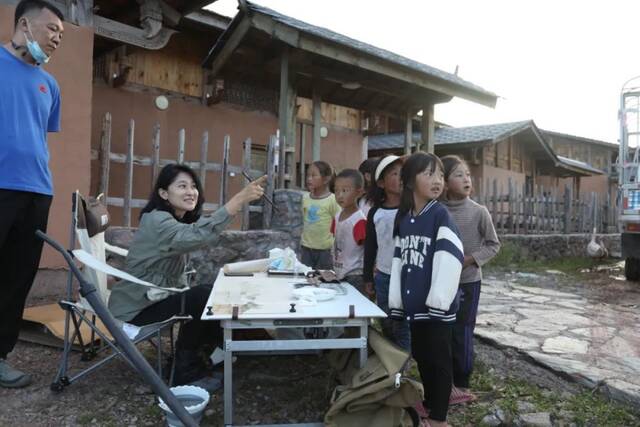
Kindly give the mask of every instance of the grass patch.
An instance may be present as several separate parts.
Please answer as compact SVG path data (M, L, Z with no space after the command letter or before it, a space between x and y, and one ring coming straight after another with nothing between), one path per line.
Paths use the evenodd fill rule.
M605 426L609 427L628 426L635 426L640 425L640 418L625 407L615 402L611 402L600 396L589 392L584 392L575 395L565 403L565 409L572 411L575 415L574 422L580 426L587 425Z
M578 426L603 426L608 427L633 426L640 425L640 414L636 414L629 408L615 402L609 401L606 397L586 391L567 398L559 393L549 391L523 380L513 377L502 378L490 371L487 366L477 362L471 380L471 390L478 396L478 400L469 404L450 407L448 420L451 425L460 426L481 426L484 417L493 413L498 409L502 410L506 418L506 424L512 425L520 414L518 410L518 402L528 402L534 409L527 412L549 412L554 420L561 419L566 423L574 423Z
M497 256L488 263L487 267L490 272L491 269L500 270L511 270L539 272L550 269L560 271L567 274L577 274L581 269L588 268L592 268L598 265L609 263L613 264L615 261L598 260L586 257L565 257L549 260L533 260L523 249L511 242L504 242Z

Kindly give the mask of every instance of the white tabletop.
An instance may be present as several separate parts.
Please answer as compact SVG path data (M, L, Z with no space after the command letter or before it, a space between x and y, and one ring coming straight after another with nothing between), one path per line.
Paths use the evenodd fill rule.
M349 318L349 306L354 305L354 317L361 318L387 317L385 313L375 304L369 300L352 286L345 282L340 283L347 291L345 295L338 295L330 300L318 302L312 306L299 301L293 294L294 284L306 282L306 278L302 277L295 278L291 277L269 276L265 273L256 273L250 277L241 277L225 276L221 268L202 315L201 320L227 320L232 319L232 311L234 306L238 306L238 319L306 319L329 318ZM213 315L207 315L208 305L212 307ZM295 303L295 312L290 312L291 303Z

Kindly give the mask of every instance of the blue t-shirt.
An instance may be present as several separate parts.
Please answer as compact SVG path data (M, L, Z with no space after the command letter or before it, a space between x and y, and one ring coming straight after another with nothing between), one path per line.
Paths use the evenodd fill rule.
M58 85L54 78L42 68L24 63L0 45L0 189L34 192L47 195L53 195L52 179L48 164L49 154L47 143L47 132L58 132L60 128L60 94Z

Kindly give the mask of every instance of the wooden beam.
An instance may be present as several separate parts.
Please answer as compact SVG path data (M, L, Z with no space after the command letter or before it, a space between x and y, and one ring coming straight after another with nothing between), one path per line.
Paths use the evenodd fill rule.
M210 77L214 78L219 72L235 50L239 45L251 26L251 22L249 18L243 15L241 18L239 23L235 27L230 24L229 28L220 36L211 50L209 61L212 58ZM232 32L227 35L227 31Z
M412 131L413 111L409 108L406 113L405 120L405 129L404 152L405 155L411 154L412 139L413 129Z
M423 107L423 112L421 122L421 133L422 145L421 149L433 154L435 153L435 129L434 108L434 104L430 104Z
M322 102L320 94L317 90L314 84L314 89L312 101L313 128L312 149L312 161L320 160L321 152L321 136L320 132L321 128L321 106Z

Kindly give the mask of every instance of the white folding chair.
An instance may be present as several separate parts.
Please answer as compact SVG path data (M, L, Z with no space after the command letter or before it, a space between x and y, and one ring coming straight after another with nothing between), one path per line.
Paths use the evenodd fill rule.
M52 391L61 391L67 386L100 367L114 358L122 355L120 348L101 324L89 302L84 297L75 298L76 293L74 287L73 276L70 271L68 280L66 300L62 300L58 303L65 312L65 325L63 353L57 374L51 385ZM189 288L164 288L141 280L111 266L107 262L106 251L126 258L127 250L105 243L104 232L108 226L108 217L102 218L99 229L89 231L85 201L77 190L73 193L70 250L76 259L83 264L86 278L94 285L103 303L108 306L110 291L108 287L108 275L134 284L152 289L157 289L173 293L184 293ZM170 352L175 362L173 328L176 323L191 320L190 315L172 317L160 322L140 327L124 322L119 325L135 344L149 340L157 349L157 372L162 378L163 352L161 342L162 331L168 331L170 338ZM104 351L105 356L90 366L70 374L69 364L70 354L75 345L82 351L81 361L91 361ZM90 328L90 338L86 341L80 332L83 325ZM170 383L173 376L173 364L170 375ZM80 247L75 249L76 238Z

